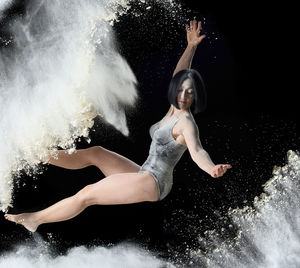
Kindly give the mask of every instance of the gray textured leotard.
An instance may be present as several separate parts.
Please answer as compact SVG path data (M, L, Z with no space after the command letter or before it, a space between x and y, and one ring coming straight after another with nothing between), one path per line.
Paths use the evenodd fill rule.
M173 127L180 118L175 118L171 122L159 128L159 122L151 126L150 130L150 134L152 141L149 152L149 155L147 159L140 169L139 173L143 173L147 172L151 174L154 178L158 186L158 200L165 198L170 191L172 187L173 181L173 170L175 166L187 148L186 146L180 144L173 138L172 133Z

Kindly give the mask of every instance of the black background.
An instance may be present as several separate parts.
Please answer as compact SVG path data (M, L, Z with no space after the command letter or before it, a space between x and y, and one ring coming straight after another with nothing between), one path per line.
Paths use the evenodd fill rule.
M293 6L275 4L263 5L255 1L235 3L231 1L181 1L185 19L205 19L204 30L207 36L199 46L194 58L193 67L201 73L206 83L208 94L208 108L203 114L194 116L199 127L201 142L215 163L230 163L233 167L223 178L216 180L212 179L195 165L187 152L176 167L174 174L174 186L169 196L161 202L118 206L100 206L90 207L77 217L67 222L48 224L39 227L39 232L46 239L56 244L59 252L79 244L91 245L96 244L107 245L123 241L135 241L162 251L167 257L167 248L179 252L187 245L198 247L196 235L201 234L206 230L225 226L224 218L229 207L241 207L251 204L254 197L262 192L262 186L271 176L273 165L284 165L287 150L299 150L299 138L297 126L297 83L295 83L294 25ZM92 143L78 142L78 148L100 145L117 152L141 164L146 159L151 141L148 132L149 126L159 120L167 111L169 107L166 97L167 86L177 62L186 44L183 20L179 25L165 19L165 15L154 6L144 17L123 16L114 27L120 53L127 59L138 80L139 101L134 109L128 109L129 137L124 137L113 128L97 120L91 135ZM47 165L43 174L34 179L24 175L21 180L27 183L16 187L14 205L10 212L32 211L43 208L65 197L72 195L87 184L98 181L103 175L94 167L73 171ZM16 242L31 236L23 228L0 219L1 229L1 250L7 250ZM6 17L1 24L1 32L3 36L8 35L5 31L6 25L16 14L23 15L23 4L17 4L6 13Z

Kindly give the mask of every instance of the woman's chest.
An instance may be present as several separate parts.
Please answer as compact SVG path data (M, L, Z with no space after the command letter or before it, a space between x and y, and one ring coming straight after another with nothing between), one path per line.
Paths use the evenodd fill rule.
M165 144L174 141L182 145L186 145L185 142L184 138L182 134L182 130L180 125L179 124L178 120L175 121L167 123L164 125L159 127L160 124L157 125L155 130L153 134L153 138L159 143L161 144ZM155 124L154 127L155 129Z

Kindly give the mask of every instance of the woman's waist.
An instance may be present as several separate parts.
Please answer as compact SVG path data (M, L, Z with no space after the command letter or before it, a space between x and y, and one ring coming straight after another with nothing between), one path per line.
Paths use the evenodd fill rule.
M168 165L175 165L179 160L182 156L185 150L184 148L182 149L181 147L180 149L176 148L166 148L162 147L160 148L156 146L152 146L151 148L150 146L149 154L148 158L151 158L156 159L165 163Z
M153 154L149 154L148 158L146 160L143 165L143 166L147 166L146 165L154 169L164 170L167 172L172 172L174 168L174 167L178 161L178 159L172 159L164 157L160 156L162 155Z

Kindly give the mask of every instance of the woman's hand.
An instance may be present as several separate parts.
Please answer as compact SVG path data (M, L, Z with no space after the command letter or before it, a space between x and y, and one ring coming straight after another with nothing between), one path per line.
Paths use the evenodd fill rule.
M209 173L212 177L216 178L224 175L224 174L227 170L228 169L232 168L232 166L228 164L218 164L213 167Z
M196 20L192 20L194 21L190 21L190 25L189 27L187 23L186 26L187 39L188 45L192 45L195 46L199 45L199 43L207 36L205 35L200 35L201 27L201 23L199 20L198 24Z

